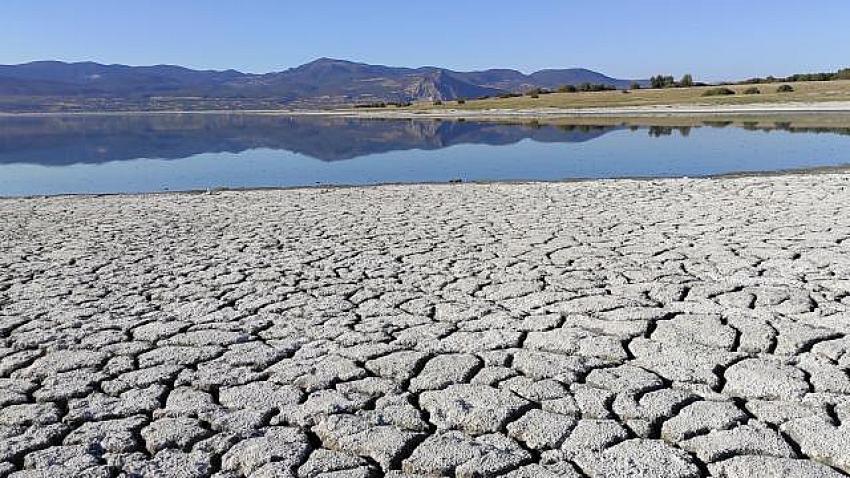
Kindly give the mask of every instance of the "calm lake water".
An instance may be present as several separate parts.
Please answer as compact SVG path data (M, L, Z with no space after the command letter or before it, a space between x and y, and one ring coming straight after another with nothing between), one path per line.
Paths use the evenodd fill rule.
M509 180L552 180L582 178L705 176L744 171L770 171L850 164L850 129L800 128L781 123L736 124L709 122L689 127L606 125L599 126L514 124L466 121L400 120L365 120L319 117L184 114L168 115L33 117L0 117L0 196L82 193L143 192L216 188L307 186L322 184L368 184L394 182L419 182Z

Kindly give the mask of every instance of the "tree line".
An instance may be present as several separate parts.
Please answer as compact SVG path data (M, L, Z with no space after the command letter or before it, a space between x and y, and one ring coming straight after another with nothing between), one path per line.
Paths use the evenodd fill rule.
M751 78L735 83L736 84L774 83L800 82L803 81L823 81L846 80L850 79L850 68L844 68L835 72L821 73L812 73L796 74L785 77L776 77L772 76Z
M685 87L702 86L705 84L695 82L691 74L684 74L679 81L676 81L672 75L659 74L651 77L650 80L650 88L670 88Z

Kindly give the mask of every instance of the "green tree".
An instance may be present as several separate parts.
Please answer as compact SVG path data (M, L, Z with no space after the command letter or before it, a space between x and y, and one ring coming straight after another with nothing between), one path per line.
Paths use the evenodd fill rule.
M671 87L675 85L675 81L672 75L657 75L650 78L651 88L664 88Z
M690 87L694 86L694 82L691 74L686 74L684 75L683 75L679 83L680 86L685 87Z
M651 88L661 88L662 86L662 78L659 74L658 76L653 76L650 78L650 82Z

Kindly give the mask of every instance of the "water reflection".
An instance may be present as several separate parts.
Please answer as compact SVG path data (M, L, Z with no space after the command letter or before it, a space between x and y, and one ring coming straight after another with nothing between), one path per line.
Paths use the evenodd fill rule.
M32 163L48 165L64 165L78 163L92 163L143 158L158 159L179 159L203 153L236 153L259 148L290 151L324 161L335 161L391 151L416 149L429 150L462 144L508 145L528 138L538 142L581 142L591 140L621 127L588 125L542 126L536 123L517 125L459 121L413 121L367 120L320 117L295 117L248 115L188 115L87 116L75 117L21 117L0 119L0 163Z
M702 176L737 172L844 167L850 160L850 135L849 120L800 120L790 121L710 118L706 121L691 119L625 119L603 118L517 123L472 121L398 120L370 120L335 117L254 115L168 114L152 115L0 117L0 196L71 193L139 192L217 188L283 187L323 184L364 184L410 182L557 180L584 178Z
M594 140L617 130L646 131L650 137L658 138L676 133L683 137L689 136L693 128L706 127L719 128L733 126L733 121L706 121L693 125L678 126L609 124L542 124L535 122L512 124L488 122L419 120L371 120L345 118L254 115L169 114L165 115L25 117L0 118L0 163L22 163L59 166L82 163L87 164L136 159L180 159L204 153L239 153L254 149L284 150L324 161L337 161L393 151L439 149L462 144L509 145L528 139L540 143L579 143ZM784 122L769 124L746 121L736 125L748 130L850 134L850 128L800 127Z

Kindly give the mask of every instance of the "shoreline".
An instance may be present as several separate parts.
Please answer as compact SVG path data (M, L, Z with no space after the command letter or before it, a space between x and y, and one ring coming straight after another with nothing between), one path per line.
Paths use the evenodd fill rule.
M445 109L375 110L371 109L359 110L354 109L302 110L161 110L50 112L15 113L0 112L0 118L32 117L156 115L195 114L211 115L224 114L343 117L372 119L400 119L479 118L483 119L516 118L618 117L623 116L655 117L684 116L740 115L755 114L773 115L790 114L833 114L850 113L850 101L826 101L818 102L758 103L739 105L705 105L699 104L657 105L618 107L548 108L510 109Z
M56 199L63 198L72 199L117 197L121 198L155 196L182 196L213 195L222 193L283 192L300 192L342 190L368 190L384 188L449 187L476 186L536 186L602 183L664 183L668 182L719 181L750 179L817 177L845 176L850 174L850 163L843 165L769 171L735 171L713 175L677 176L638 176L599 178L581 177L550 180L530 180L526 179L508 180L452 181L390 182L359 184L320 184L312 185L252 187L218 187L206 189L164 190L141 192L68 193L9 196L0 195L0 203L8 201L39 199Z

